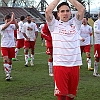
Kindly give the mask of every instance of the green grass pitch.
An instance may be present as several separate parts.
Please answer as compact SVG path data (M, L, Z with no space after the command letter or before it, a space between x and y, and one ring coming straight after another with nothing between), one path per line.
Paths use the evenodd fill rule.
M44 47L46 46L41 46L41 44L40 33L39 35L36 43L35 50L35 56L34 65L32 68L31 66L27 67L24 66L25 62L24 60L24 56L23 49L20 50L17 59L18 57L19 61L13 61L13 65L12 74L11 72L12 77L13 77L11 81L5 81L5 75L2 63L2 58L0 58L0 100L57 100L53 93L54 89L53 77L50 77L48 74L48 64L47 66L48 57L45 53L46 48ZM100 100L100 77L95 77L91 74L93 74L93 71L88 71L87 69L86 58L84 53L83 55L83 64L80 70L80 80L78 88L77 96L76 96L75 100ZM93 46L91 51L92 61L92 68L93 66L93 60L94 62L93 53ZM99 71L100 73L100 70Z

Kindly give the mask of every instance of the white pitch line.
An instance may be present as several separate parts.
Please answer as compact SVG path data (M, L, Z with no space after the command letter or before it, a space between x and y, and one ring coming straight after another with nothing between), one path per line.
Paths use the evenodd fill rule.
M44 54L46 52L38 52L40 53L35 53L35 55L40 54ZM19 56L24 56L22 55L16 55ZM1 56L0 58L2 58Z

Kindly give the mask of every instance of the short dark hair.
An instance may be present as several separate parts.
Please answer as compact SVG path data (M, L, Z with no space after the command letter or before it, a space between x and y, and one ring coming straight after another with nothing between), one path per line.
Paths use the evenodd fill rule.
M59 18L57 14L57 11L54 11L53 14L55 18L55 19L59 20Z
M25 16L21 16L20 19L22 22L25 18Z
M57 6L57 10L59 11L59 8L64 5L68 6L70 10L70 7L68 3L67 2L63 2L61 3Z
M88 17L84 17L87 21L88 21Z
M30 15L25 16L28 17L32 15Z
M4 20L12 18L11 17L10 13L8 16L7 14L4 18Z

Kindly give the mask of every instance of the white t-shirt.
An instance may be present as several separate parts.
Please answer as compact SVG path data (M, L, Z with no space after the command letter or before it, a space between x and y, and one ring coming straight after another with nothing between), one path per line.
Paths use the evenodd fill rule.
M35 32L39 31L38 30L36 24L32 22L31 23L25 22L27 23L24 23L22 31L22 33L25 33L26 34L29 39L30 37L30 41L34 41L36 37L35 34ZM26 38L25 39L26 41Z
M94 24L94 43L96 44L100 44L100 19L99 19L95 21Z
M80 21L75 18L72 19L67 22L57 21L59 20L56 20L53 16L53 19L51 23L48 22L48 26L52 36L53 46L53 65L56 66L65 66L69 67L82 65L82 61L80 47L80 42L81 36L80 38L79 30L81 25L81 21Z
M83 42L81 40L80 44L81 46L90 45L90 36L92 33L92 27L88 25L83 25L82 23L80 30L80 36L86 40Z
M23 39L24 37L22 32L23 24L24 24L23 21L21 21L18 23L19 29L17 31L17 39Z
M16 28L14 24L10 24L5 30L2 30L2 27L6 24L2 24L1 26L0 24L0 28L1 40L1 47L6 47L10 48L11 47L15 47L14 35L14 31Z

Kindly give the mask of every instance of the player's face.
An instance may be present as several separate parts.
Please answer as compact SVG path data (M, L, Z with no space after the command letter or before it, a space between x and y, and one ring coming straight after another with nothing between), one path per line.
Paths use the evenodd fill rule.
M83 25L87 25L87 19L85 18L84 17L82 21Z
M7 23L11 21L11 18L7 19L6 18L5 23Z
M27 18L26 19L28 23L31 23L31 16L27 16Z
M58 17L59 17L61 21L67 22L70 18L71 14L71 12L68 6L64 5L60 7L58 13Z

